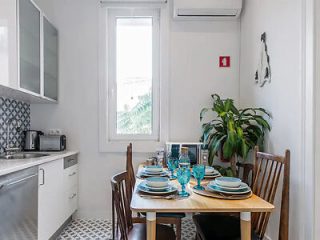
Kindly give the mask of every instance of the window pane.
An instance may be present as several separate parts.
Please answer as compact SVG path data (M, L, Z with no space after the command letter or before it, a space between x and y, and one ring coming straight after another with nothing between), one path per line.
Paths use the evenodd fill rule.
M116 25L116 62L117 106L117 134L152 134L152 61L152 17L142 17L140 18L117 18Z

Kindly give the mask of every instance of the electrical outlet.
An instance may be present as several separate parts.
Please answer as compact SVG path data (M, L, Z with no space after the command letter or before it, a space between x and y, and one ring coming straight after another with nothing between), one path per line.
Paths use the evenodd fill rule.
M60 129L49 129L48 132L49 135L61 135L62 134L62 130Z

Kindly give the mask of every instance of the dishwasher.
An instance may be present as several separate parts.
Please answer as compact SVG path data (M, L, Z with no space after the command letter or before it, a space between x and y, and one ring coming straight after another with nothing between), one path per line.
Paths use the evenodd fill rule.
M37 235L38 211L37 209L38 199L38 167L34 167L2 176L0 176L0 240L37 240Z

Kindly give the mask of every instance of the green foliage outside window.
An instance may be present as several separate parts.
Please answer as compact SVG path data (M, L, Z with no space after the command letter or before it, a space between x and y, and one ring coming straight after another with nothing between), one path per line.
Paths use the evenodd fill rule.
M152 96L151 91L144 95L138 97L138 103L130 110L125 106L125 110L117 113L117 134L152 134Z

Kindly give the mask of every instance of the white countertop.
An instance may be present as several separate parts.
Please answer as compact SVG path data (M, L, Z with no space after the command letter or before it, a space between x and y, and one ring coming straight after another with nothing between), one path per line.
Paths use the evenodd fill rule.
M80 153L77 151L63 151L61 152L33 152L36 153L42 153L49 154L49 156L40 157L36 158L22 159L12 160L8 160L0 159L0 176L25 169L31 167L43 164L49 162L53 161L66 157Z

